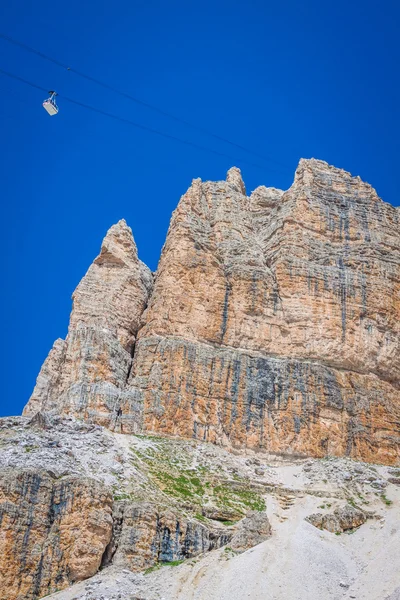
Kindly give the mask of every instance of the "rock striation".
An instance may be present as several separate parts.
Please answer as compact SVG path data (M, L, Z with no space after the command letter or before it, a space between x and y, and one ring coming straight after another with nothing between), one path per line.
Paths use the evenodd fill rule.
M32 417L7 417L0 420L0 598L6 600L37 600L43 597L86 600L140 598L149 600L185 598L201 593L201 598L213 598L219 581L231 563L233 579L229 577L226 599L232 594L232 583L248 575L246 587L235 588L234 597L243 597L243 589L253 598L259 597L259 589L270 589L281 569L281 560L267 560L283 556L297 573L290 586L297 599L300 575L316 564L316 569L303 587L304 597L323 598L327 588L336 599L339 582L348 580L343 575L343 564L348 552L353 552L355 561L347 573L353 577L359 565L378 564L381 586L374 598L380 597L383 577L388 591L398 588L400 491L396 483L399 469L353 461L348 458L319 459L275 456L261 450L235 450L195 440L155 435L124 435L70 415L63 416L41 412ZM320 531L303 520L307 514L316 527L338 532L356 528L372 516L376 522L353 536L344 553L340 540L333 535L328 546ZM364 597L375 580L376 567L370 571L371 579L363 580L365 569L360 569L361 587L356 597ZM319 579L321 561L333 573L329 585ZM257 580L257 590L251 587L251 581L265 573L269 581ZM313 561L306 552L316 546L318 550ZM314 579L321 582L317 591L309 587ZM204 583L210 576L211 586L204 590ZM171 584L174 577L181 592ZM356 506L368 506L368 513ZM386 576L380 565L387 565ZM286 597L289 586L281 592Z
M189 520L182 515L170 509L161 510L151 503L134 503L126 501L115 502L113 536L102 563L106 565L112 562L115 566L128 568L133 571L140 571L158 564L174 562L193 557L224 545L231 540L232 533L219 531L206 526L193 519Z
M195 179L173 214L152 289L152 275L138 259L131 232L123 221L109 231L101 252L76 290L67 341L57 341L42 369L32 397L25 410L28 415L42 409L71 413L124 432L151 431L240 447L261 448L271 452L321 456L334 455L392 464L400 458L400 257L399 210L381 200L370 185L320 160L300 160L292 187L286 191L260 186L248 196L239 169L230 169L226 181L208 182Z
M73 305L67 338L56 341L39 374L34 391L24 411L27 416L41 410L77 414L85 419L113 428L117 420L119 430L133 431L140 420L141 407L137 402L134 391L125 389L132 363L132 358L141 317L147 303L153 280L150 270L139 260L131 230L123 219L109 230L103 241L100 253L93 263L73 294Z
M95 574L99 568L104 551L111 538L112 530L112 496L104 486L95 480L70 476L59 480L47 471L6 469L0 472L0 514L1 536L0 571L0 597L9 600L26 600L39 598Z
M381 201L371 186L345 172L315 160L301 160L292 186L287 192L259 187L247 198L237 168L230 171L226 182L205 182L195 180L173 215L137 347L128 386L142 393L145 429L229 444L263 448L275 452L301 453L316 456L343 455L384 462L395 462L399 456L400 405L399 396L400 354L399 350L400 268L399 210Z

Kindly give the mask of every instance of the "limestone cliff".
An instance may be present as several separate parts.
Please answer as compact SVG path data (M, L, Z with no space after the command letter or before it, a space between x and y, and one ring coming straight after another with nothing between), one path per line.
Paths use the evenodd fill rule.
M43 366L33 395L25 411L33 414L39 407L72 413L124 432L153 431L241 447L263 448L269 451L313 455L346 455L374 462L395 463L400 455L400 354L399 350L400 282L400 255L399 210L382 201L371 186L343 171L313 159L300 161L292 187L287 192L261 186L248 196L238 168L230 169L226 181L210 182L193 181L173 215L151 293L152 275L138 260L131 232L122 222L109 231L100 254L75 293L69 333L65 342L58 341Z
M65 477L60 482L43 470L16 470L6 469L0 472L0 528L1 553L0 564L0 597L6 600L29 600L43 597L51 592L65 587L74 582L94 575L99 568L103 554L112 534L112 494L103 485L89 478Z
M138 258L136 246L130 229L122 219L109 230L102 244L100 253L93 263L73 294L73 308L66 340L57 340L44 364L38 377L35 389L24 411L27 416L40 410L77 414L88 420L112 427L123 406L123 418L118 420L120 429L127 420L127 429L131 431L138 420L136 414L142 410L138 407L134 392L125 389L132 362L132 358L141 316L146 305L153 281L152 273Z
M44 597L56 600L134 600L241 599L258 600L273 596L279 600L331 600L354 597L369 600L394 599L399 588L400 558L400 468L357 462L347 458L314 459L272 455L261 450L244 449L232 451L210 443L155 435L123 435L75 418L41 414L37 418L20 417L0 418L0 600L37 600ZM347 531L353 535L334 535Z

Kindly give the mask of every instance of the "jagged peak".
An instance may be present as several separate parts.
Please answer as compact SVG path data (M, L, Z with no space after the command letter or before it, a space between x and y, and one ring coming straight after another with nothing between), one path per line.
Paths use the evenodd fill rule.
M306 159L302 158L300 160L295 173L294 186L309 186L313 185L314 181L319 180L320 184L331 186L342 186L344 182L356 187L364 192L369 199L379 200L383 203L384 202L378 195L375 189L369 183L365 181L358 175L353 175L348 171L334 166L325 161L313 158Z
M327 172L334 173L342 177L346 177L353 178L353 175L349 172L343 169L334 166L325 161L311 157L312 158L301 158L296 169L296 174L305 170L306 169L310 171L317 172ZM355 178L360 179L358 176Z
M350 172L344 169L334 166L323 160L312 158L307 159L305 158L301 158L295 172L295 181L298 174L302 175L306 170L315 174L328 174L337 178L348 180L348 179L353 180L365 187L376 193L374 188L369 183L365 181L358 175L354 175Z
M98 265L115 266L138 261L138 252L131 228L127 224L125 219L121 219L115 224L111 226L103 240L101 247L100 253L93 262Z
M246 195L246 190L245 185L243 181L240 169L234 166L228 170L227 174L226 181L238 191L244 195Z

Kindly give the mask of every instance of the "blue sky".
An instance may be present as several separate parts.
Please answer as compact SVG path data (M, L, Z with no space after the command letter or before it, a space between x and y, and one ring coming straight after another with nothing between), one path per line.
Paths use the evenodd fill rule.
M399 205L400 120L399 47L398 34L400 11L398 3L381 1L325 2L315 1L219 0L196 2L150 0L78 1L61 2L16 0L0 3L0 31L75 68L272 160L255 157L134 103L0 39L0 68L78 101L231 156L218 156L132 127L59 99L60 114L50 118L41 106L44 93L0 74L2 273L2 383L0 415L19 414L32 391L38 371L54 340L66 335L72 292L96 255L107 228L123 216L132 227L142 260L155 270L173 209L193 178L223 179L228 168L235 164L241 168L248 191L261 184L289 188L299 157L316 157L343 168L371 183L385 201Z

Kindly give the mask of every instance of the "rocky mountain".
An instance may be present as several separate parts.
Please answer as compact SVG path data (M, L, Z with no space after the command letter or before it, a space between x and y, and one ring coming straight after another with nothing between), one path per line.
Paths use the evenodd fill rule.
M400 600L400 352L400 211L379 199L372 187L346 172L314 159L300 161L292 187L287 192L261 186L248 196L239 169L231 168L224 182L193 181L174 213L155 275L139 259L132 232L124 220L109 229L97 257L73 294L73 306L66 340L57 340L43 365L22 417L0 418L0 600L126 600L265 600L267 590L273 600L349 600Z
M382 201L371 186L344 171L313 159L300 161L293 184L287 192L261 186L247 196L239 169L231 168L225 181L203 183L195 179L174 212L153 285L152 275L138 258L132 232L123 220L111 228L103 242L101 251L75 292L68 337L56 342L39 375L37 385L23 414L29 415L43 409L77 416L122 432L152 431L227 445L317 456L334 455L395 464L399 457L400 311L400 257L399 210Z

